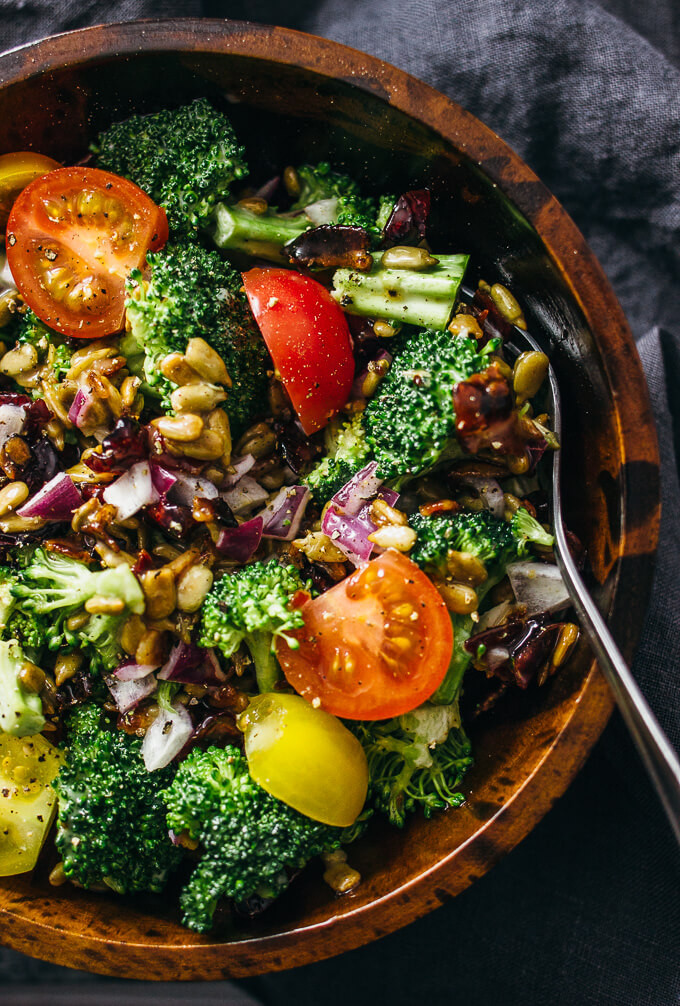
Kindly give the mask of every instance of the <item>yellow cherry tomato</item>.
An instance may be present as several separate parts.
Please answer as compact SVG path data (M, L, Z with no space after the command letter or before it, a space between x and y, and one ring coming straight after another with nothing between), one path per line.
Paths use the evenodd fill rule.
M61 166L58 162L46 156L29 151L4 154L0 158L0 227L3 231L6 225L13 202L21 191L33 180Z
M245 734L245 750L251 777L273 796L310 818L333 826L346 827L354 823L365 803L368 784L368 767L365 753L358 739L334 716L314 707L299 696L280 693L265 693L250 700L249 706L239 718L239 726Z
M56 809L56 795L51 785L63 760L63 754L41 735L20 738L0 733L0 876L11 876L32 870L36 863L44 840L51 825Z

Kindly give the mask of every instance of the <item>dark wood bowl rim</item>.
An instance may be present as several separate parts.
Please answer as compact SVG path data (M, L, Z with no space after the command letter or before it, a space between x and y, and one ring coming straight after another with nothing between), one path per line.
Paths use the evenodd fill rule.
M603 365L611 388L616 389L616 405L620 423L620 446L623 460L643 460L658 467L659 455L645 378L625 317L596 258L563 208L515 153L499 137L468 112L421 81L376 58L331 41L291 30L242 22L203 19L159 19L98 26L56 36L0 54L0 86L6 86L48 70L113 57L164 51L230 54L283 63L355 85L427 125L459 149L469 154L509 197L534 226L601 345L607 347ZM280 934L227 943L205 941L183 944L141 942L133 936L107 939L68 929L51 917L39 922L24 915L21 899L0 904L4 944L48 961L119 976L165 980L238 977L305 964L354 948L407 924L442 903L441 890L452 896L469 886L475 868L480 875L525 837L572 781L607 723L613 707L612 696L593 661L577 705L531 777L487 823L483 832L492 851L481 868L472 846L481 832L406 884L363 907L327 921ZM649 598L659 519L658 495L650 508L648 493L642 501L647 508L634 527L625 522L621 553L637 556L635 590L644 603ZM633 626L622 644L630 660L641 626ZM636 510L635 485L626 485L625 514ZM614 596L610 617L617 615L618 591Z

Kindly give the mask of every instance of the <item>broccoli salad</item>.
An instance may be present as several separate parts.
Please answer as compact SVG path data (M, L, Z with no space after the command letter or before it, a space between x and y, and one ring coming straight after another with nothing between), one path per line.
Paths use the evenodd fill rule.
M426 240L431 198L427 188L375 197L325 162L288 166L261 186L224 112L203 100L112 124L76 167L23 151L0 159L0 549L0 877L30 871L40 859L52 883L120 893L176 891L184 926L206 933L230 910L254 917L282 892L313 857L322 857L325 879L338 896L360 883L349 846L382 814L400 828L414 812L428 816L461 805L473 754L466 730L508 691L540 687L564 661L578 636L553 558L547 506L534 474L542 454L558 446L537 401L549 363L542 352L512 353L511 334L525 319L507 287L484 282L462 297L468 256L432 249Z

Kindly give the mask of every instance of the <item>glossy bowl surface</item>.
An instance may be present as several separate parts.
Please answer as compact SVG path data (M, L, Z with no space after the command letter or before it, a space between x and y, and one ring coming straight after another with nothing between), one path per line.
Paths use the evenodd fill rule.
M99 128L134 111L145 111L202 95L229 96L235 125L253 160L267 167L328 158L380 192L430 185L436 207L433 248L470 251L476 275L507 283L525 307L530 329L550 342L566 405L565 482L570 525L587 546L601 604L625 653L630 657L639 634L649 592L659 516L658 452L645 381L627 324L598 263L567 214L525 164L490 129L429 86L376 59L331 42L287 30L236 22L179 20L139 22L86 29L39 42L0 56L0 152L31 148L65 161L79 159ZM253 923L229 917L216 933L198 937L179 926L175 893L135 900L48 886L48 864L29 876L0 880L0 939L9 946L50 961L118 976L163 979L217 979L297 966L359 946L403 926L463 890L523 838L567 787L605 726L613 699L583 644L573 660L545 688L515 697L472 731L476 765L466 779L467 804L428 822L414 819L402 833L377 822L350 855L364 879L355 894L334 900L313 865L266 914Z

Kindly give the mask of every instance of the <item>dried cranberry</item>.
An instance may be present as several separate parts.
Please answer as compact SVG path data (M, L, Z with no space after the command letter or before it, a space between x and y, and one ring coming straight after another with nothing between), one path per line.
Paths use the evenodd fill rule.
M385 247L390 247L395 245L416 244L425 238L431 202L429 189L425 188L421 190L413 190L403 193L396 202L383 232L383 242Z

